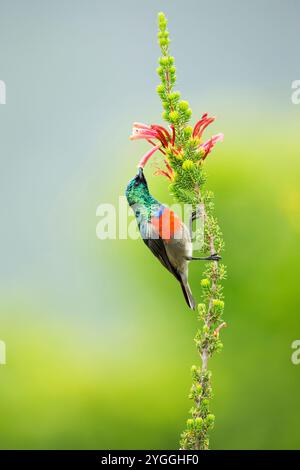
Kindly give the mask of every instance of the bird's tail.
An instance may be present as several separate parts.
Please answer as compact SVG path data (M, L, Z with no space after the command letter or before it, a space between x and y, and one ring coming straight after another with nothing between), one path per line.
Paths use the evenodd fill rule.
M187 304L191 309L195 310L196 304L195 306L195 301L192 294L190 287L187 280L181 279L180 282L183 293Z

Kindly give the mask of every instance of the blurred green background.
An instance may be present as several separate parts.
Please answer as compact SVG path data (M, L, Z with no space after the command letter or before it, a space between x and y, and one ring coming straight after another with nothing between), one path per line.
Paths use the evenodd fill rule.
M207 159L208 185L216 194L216 209L226 242L225 263L229 266L225 290L227 329L222 331L224 350L211 361L215 397L212 406L217 422L210 441L213 449L295 449L300 447L300 367L291 364L291 343L300 337L299 312L300 161L299 119L300 107L291 103L291 82L299 78L297 52L300 5L296 0L198 1L78 1L0 1L0 78L7 83L7 104L0 106L1 211L0 318L0 339L6 342L7 364L0 367L0 448L73 449L176 449L191 404L187 398L191 382L190 366L198 361L193 339L197 326L195 315L186 308L176 281L161 267L141 241L96 239L96 207L103 202L116 204L147 145L127 141L132 121L161 122L160 102L156 95L156 13L162 9L167 14L178 71L178 87L192 105L194 122L205 111L218 117L208 134L224 131L225 139ZM165 202L171 202L165 181L151 176L151 168L147 173L152 191ZM198 301L200 294L201 264L191 265L191 286Z

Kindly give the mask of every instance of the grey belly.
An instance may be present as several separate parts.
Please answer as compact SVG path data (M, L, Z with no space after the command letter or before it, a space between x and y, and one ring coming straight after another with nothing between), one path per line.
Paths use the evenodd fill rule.
M176 269L184 274L186 274L188 263L186 257L192 257L192 245L189 234L185 227L182 232L182 236L179 238L173 238L167 243L165 243L166 251L169 259L172 264Z

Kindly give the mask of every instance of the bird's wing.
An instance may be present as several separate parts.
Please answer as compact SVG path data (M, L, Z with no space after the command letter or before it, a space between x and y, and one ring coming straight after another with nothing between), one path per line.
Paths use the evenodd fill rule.
M148 247L152 252L159 260L165 268L169 270L176 278L177 280L181 281L181 277L175 267L171 263L168 257L163 239L160 237L155 227L151 223L147 223L141 225L140 229L143 240Z

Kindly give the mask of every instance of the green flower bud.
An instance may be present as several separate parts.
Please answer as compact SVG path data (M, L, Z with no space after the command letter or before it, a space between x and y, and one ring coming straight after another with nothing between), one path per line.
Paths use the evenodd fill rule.
M166 29L167 25L167 21L165 15L164 17L160 16L158 19L159 29L164 32Z
M187 120L190 119L191 115L192 115L192 111L190 108L186 110L185 113L185 117Z
M193 384L193 386L199 385L199 381L201 377L201 370L195 366L192 366L195 368L192 368L191 373ZM197 391L198 394L202 392L202 390L200 391L201 390Z
M158 67L157 69L157 73L159 76L163 76L164 75L164 71L162 67Z
M168 58L168 63L171 67L173 65L175 61L174 57L170 56Z
M194 426L194 420L190 418L191 419L188 419L186 423L187 427L189 430L193 430Z
M166 57L160 57L159 60L160 65L162 66L166 66L168 63L168 58Z
M176 72L176 68L177 67L173 66L169 68L169 71L172 76L173 73L173 76Z
M179 119L179 113L177 111L173 111L169 113L169 120L174 123Z
M203 279L200 281L201 287L206 288L210 286L210 282L209 279L205 278L206 279Z
M182 160L183 158L183 154L180 152L176 154L175 155L176 160Z
M217 299L213 299L213 306L219 308L219 309L223 309L224 307L224 302L221 300Z
M167 46L170 42L169 39L165 38L161 39L159 41L160 46L163 47Z
M189 103L186 101L182 100L181 102L180 100L179 107L181 111L186 111L189 107Z
M163 22L166 23L167 21L165 14L163 12L159 12L158 15L158 19L159 23Z
M180 92L176 91L177 92L170 93L169 96L170 101L177 101L180 97Z
M169 32L165 30L166 31L159 31L157 35L158 39L168 39L169 35Z
M164 111L162 114L162 118L167 121L169 120L169 117L168 112Z
M204 408L208 408L209 404L209 400L207 399L203 399L201 403Z
M215 416L212 414L208 414L205 420L205 423L210 427L212 427L214 424L215 420Z
M185 170L192 170L194 168L194 164L192 160L187 159L187 160L184 161L182 165L182 169Z
M203 423L203 419L201 417L197 417L195 420L195 424L197 429L200 430L202 429Z
M165 89L164 85L160 84L156 87L157 94L158 93L160 95L164 93Z
M206 311L206 305L204 303L200 303L199 305L198 303L198 310L200 318L201 318L205 315Z
M186 128L185 126L184 132L186 137L190 137L192 135L193 129L191 126L187 126Z

